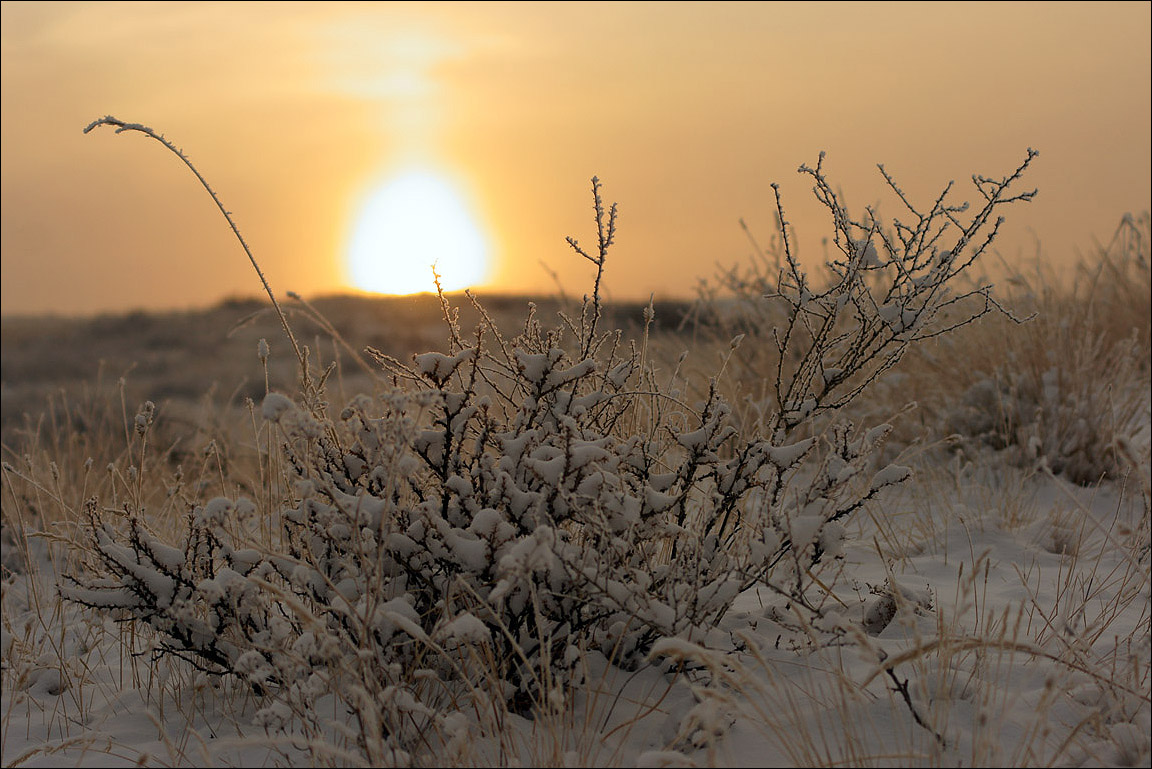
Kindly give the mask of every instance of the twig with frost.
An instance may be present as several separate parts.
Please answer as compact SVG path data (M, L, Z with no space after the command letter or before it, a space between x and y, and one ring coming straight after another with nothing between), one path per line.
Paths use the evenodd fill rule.
M593 176L592 184L595 218L597 229L597 256L591 256L582 248L574 237L568 236L565 240L578 254L596 265L597 270L594 282L591 305L591 319L587 319L589 304L585 303L581 319L581 357L586 358L590 353L596 331L596 327L601 315L601 283L608 250L614 241L617 216L617 203L612 204L606 217L600 190L601 185L598 177Z
M867 207L863 219L853 219L823 172L823 152L815 168L803 164L798 171L813 178L815 196L832 214L833 244L842 256L827 262L831 282L823 290L814 286L792 248L779 187L774 185L784 264L767 297L783 300L786 317L782 328L771 329L776 349L775 393L777 410L772 428L785 434L822 413L839 411L900 360L909 345L951 332L993 311L1017 320L992 296L990 283L956 293L951 290L958 278L984 253L997 236L1003 217L998 218L979 241L997 207L1034 198L1035 190L1011 195L1010 191L1039 153L1029 148L1025 161L1011 174L998 181L975 175L972 181L986 201L967 223L959 218L969 207L944 202L953 185L949 183L925 213L916 208L881 165L885 181L917 220L911 225L894 218L892 231L887 231L875 210ZM937 323L946 312L960 308L960 317ZM956 228L960 231L948 248L944 238ZM971 299L979 303L970 310L960 306Z

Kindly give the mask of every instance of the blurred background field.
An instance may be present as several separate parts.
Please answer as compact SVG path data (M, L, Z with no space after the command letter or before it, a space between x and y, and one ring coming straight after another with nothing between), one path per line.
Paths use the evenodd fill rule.
M129 410L148 398L185 417L203 403L242 405L245 398L261 399L265 393L264 372L256 351L261 338L270 346L269 377L274 390L290 392L298 386L298 366L269 302L256 299L232 299L204 309L166 312L107 313L89 317L45 316L5 316L0 322L3 444L12 447L20 444L19 436L36 431L42 414L69 401L75 406L112 393L117 401L122 378ZM411 355L441 348L447 337L441 302L434 294L401 297L327 296L304 303L286 300L285 307L298 335L325 364L338 360L341 374L333 380L348 396L365 388L370 379L343 346L333 342L331 332L313 319L318 312L352 348L362 352L367 346L406 361ZM514 333L531 301L541 314L550 316L567 303L564 299L481 295L485 307L508 333ZM690 310L691 302L656 303L656 333L676 331ZM634 328L643 322L644 304L632 302L611 307L608 322ZM474 327L479 314L463 294L449 294L450 303L461 310L461 326Z

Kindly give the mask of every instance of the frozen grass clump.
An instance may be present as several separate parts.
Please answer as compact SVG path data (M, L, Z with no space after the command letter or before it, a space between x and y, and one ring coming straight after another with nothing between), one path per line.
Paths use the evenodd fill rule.
M890 400L911 389L917 393L920 426L936 437L949 440L952 449L966 461L975 461L981 451L993 450L1001 460L1026 470L1053 473L1085 487L1134 475L1147 496L1150 333L1150 285L1148 261L1148 217L1126 216L1109 245L1080 260L1071 280L1062 280L1039 263L1031 270L1016 269L1008 276L1005 303L1029 321L1020 325L998 317L915 350L895 378L882 384L880 400Z
M1081 485L1122 477L1140 466L1140 432L1147 433L1149 374L1150 298L1148 217L1125 217L1111 243L1078 265L1072 285L1063 285L1038 267L1034 273L1017 272L1012 282L1014 305L1034 314L1035 320L1007 335L1001 326L989 330L999 335L999 361L971 350L961 351L968 371L939 371L961 385L963 396L944 416L945 427L975 442L1006 450L1016 464L1026 467L1044 467ZM942 343L941 348L966 343L957 339Z

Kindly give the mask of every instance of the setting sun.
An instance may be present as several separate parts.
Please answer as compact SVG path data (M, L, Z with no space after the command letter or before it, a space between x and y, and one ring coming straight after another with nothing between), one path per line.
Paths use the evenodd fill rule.
M370 193L357 213L347 254L350 283L363 291L387 294L406 294L435 291L433 268L440 277L442 289L449 291L459 290L484 282L488 271L488 246L480 228L456 189L446 178L429 171L411 171L388 179Z

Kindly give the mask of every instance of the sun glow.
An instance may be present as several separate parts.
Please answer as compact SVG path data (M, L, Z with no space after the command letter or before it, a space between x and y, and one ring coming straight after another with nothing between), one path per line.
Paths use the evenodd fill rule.
M433 268L440 277L442 288L448 292L484 283L488 270L488 247L485 237L454 186L444 177L428 171L411 171L391 178L370 192L358 213L348 251L349 278L352 284L364 291L388 294L407 294L435 291Z

